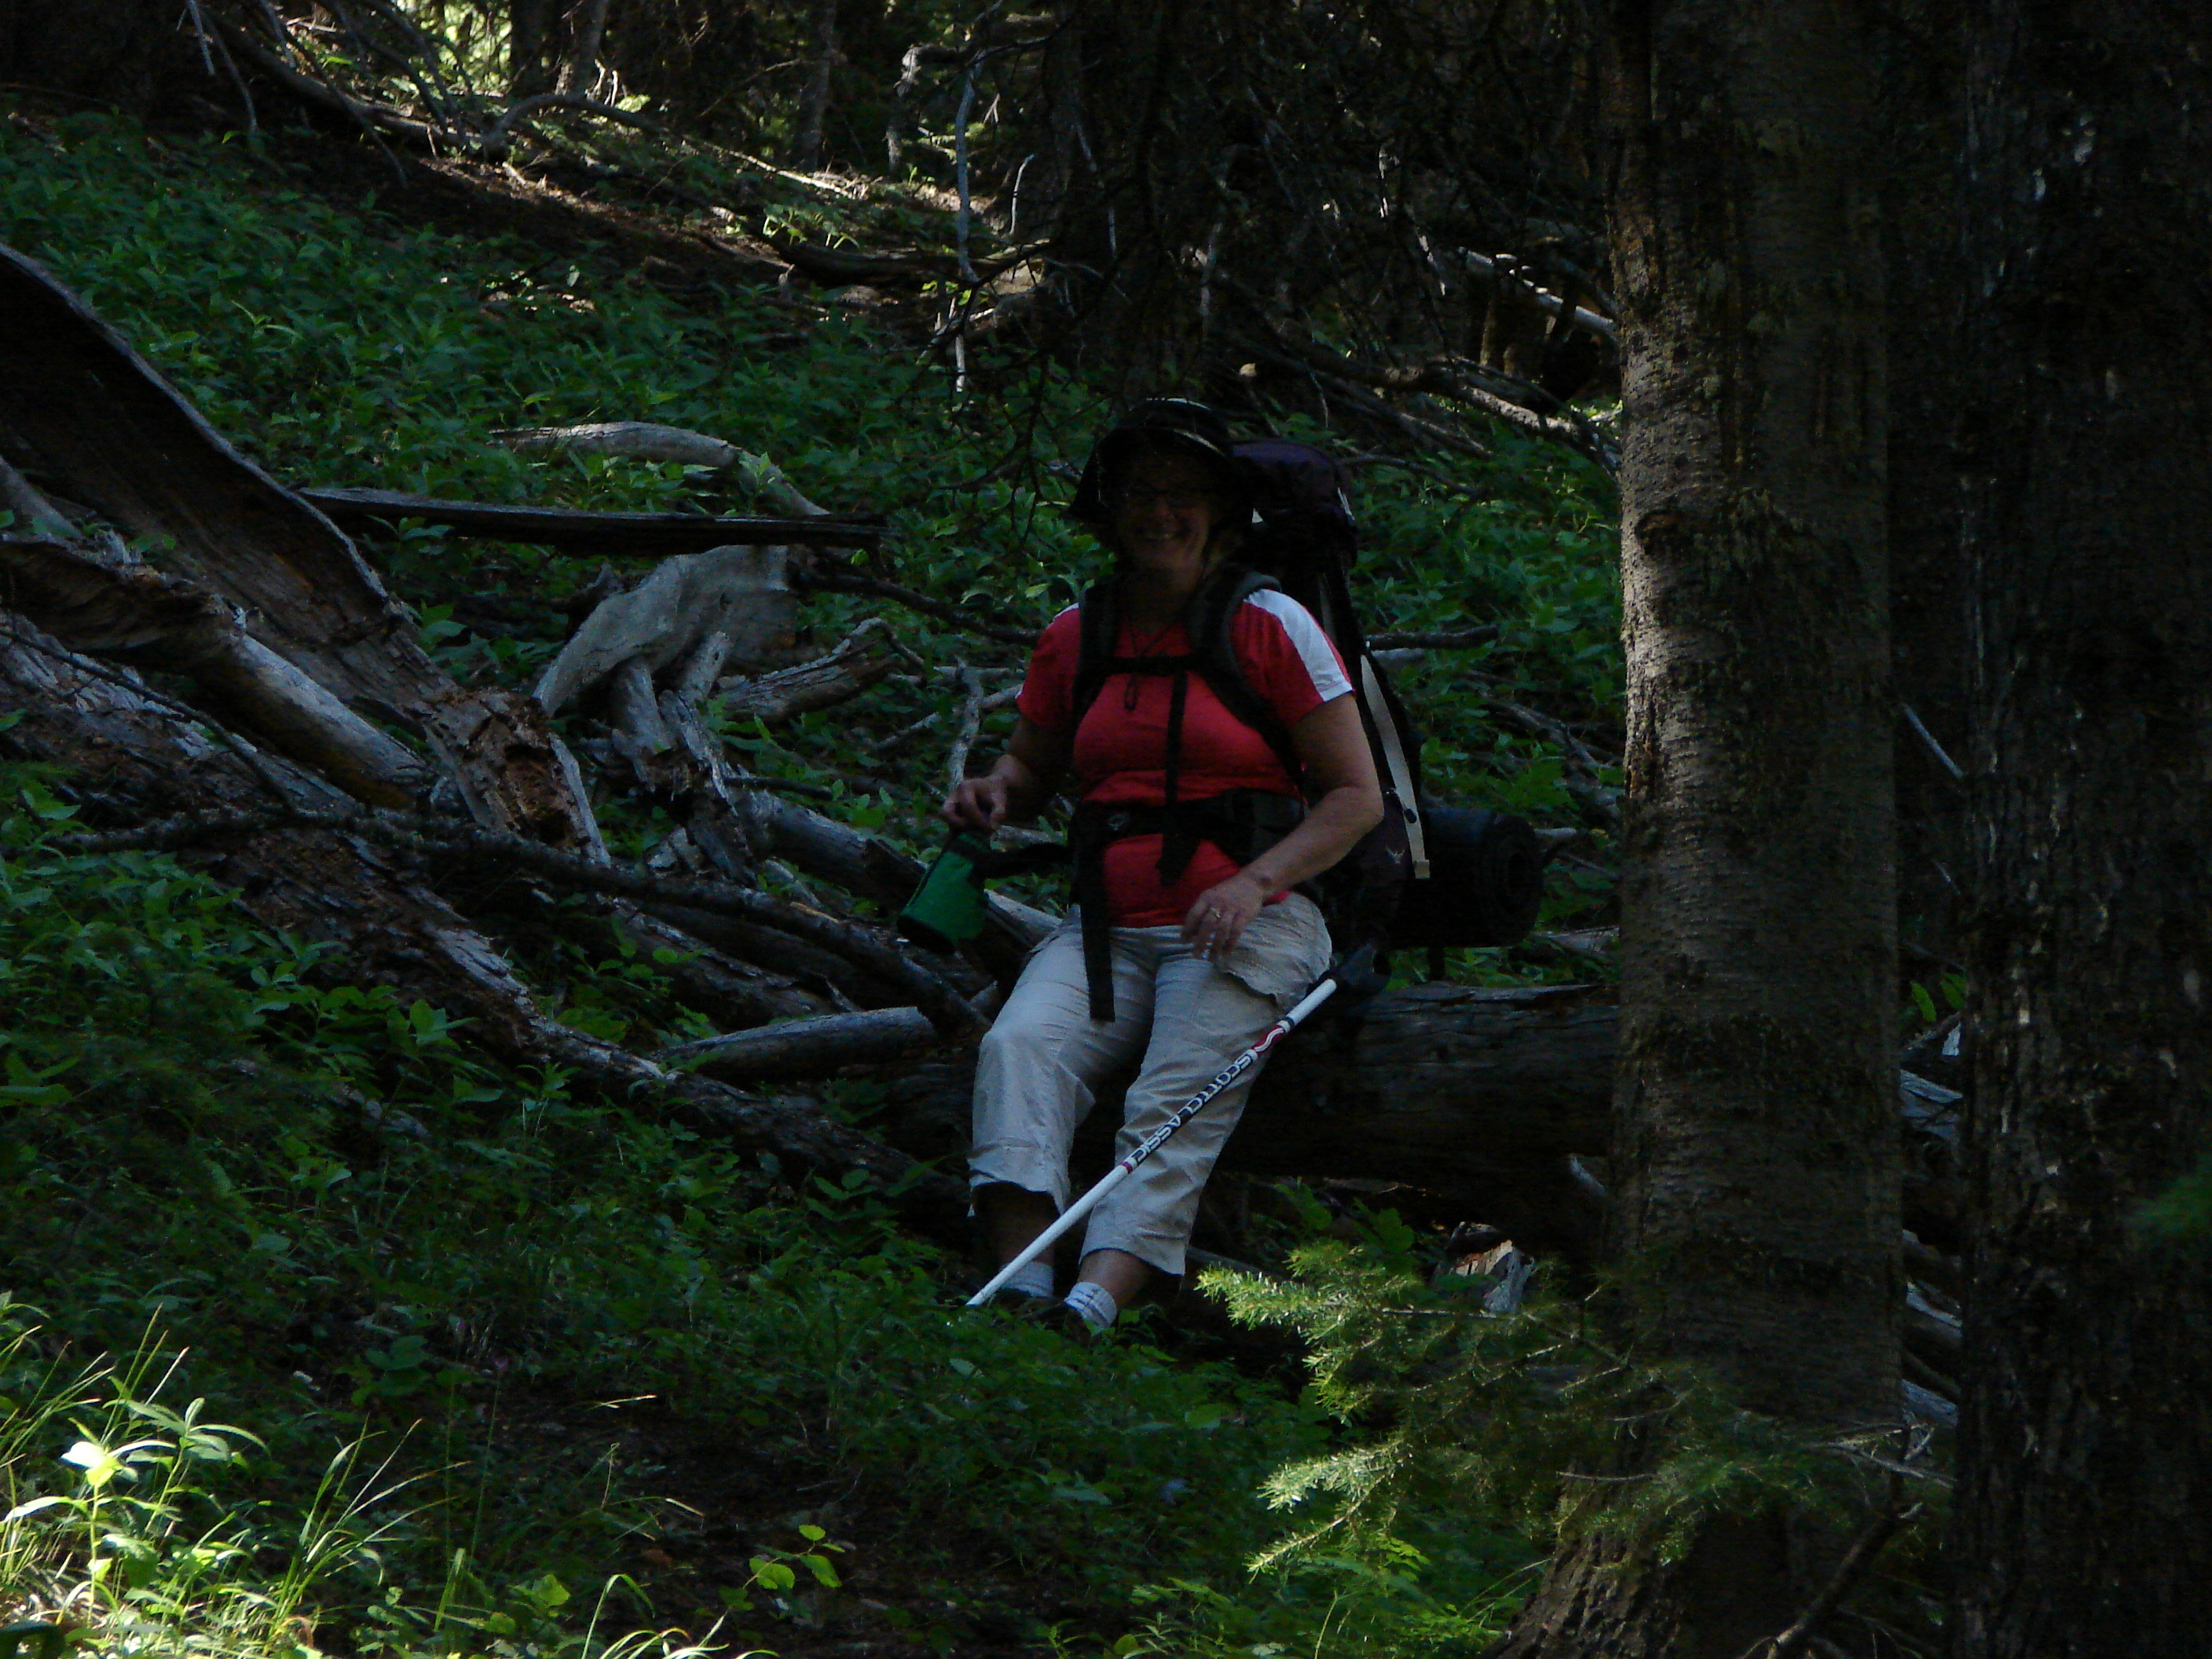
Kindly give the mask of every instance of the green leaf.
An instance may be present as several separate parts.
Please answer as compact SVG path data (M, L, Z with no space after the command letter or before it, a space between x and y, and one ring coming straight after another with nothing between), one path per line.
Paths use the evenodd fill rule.
M787 1590L794 1587L797 1581L796 1571L787 1564L757 1556L750 1562L755 1582L770 1591Z

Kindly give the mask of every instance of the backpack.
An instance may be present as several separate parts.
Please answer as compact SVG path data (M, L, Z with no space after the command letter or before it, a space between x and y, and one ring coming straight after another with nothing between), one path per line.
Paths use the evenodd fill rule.
M1103 846L1126 835L1161 834L1163 878L1178 878L1200 841L1211 841L1242 864L1286 834L1304 816L1304 803L1264 792L1238 791L1192 803L1177 799L1184 677L1196 673L1234 716L1260 732L1295 780L1302 770L1289 734L1245 679L1230 642L1231 621L1254 591L1279 588L1310 612L1343 657L1369 738L1385 804L1382 819L1334 867L1305 885L1322 908L1337 948L1509 944L1527 934L1540 899L1543 859L1532 828L1516 817L1425 805L1420 772L1421 737L1365 641L1349 583L1358 543L1345 467L1324 451L1294 441L1268 438L1237 444L1233 453L1254 485L1254 520L1237 560L1201 589L1185 626L1187 655L1135 659L1112 656L1119 629L1111 580L1094 585L1080 599L1080 642L1071 712L1077 725L1115 672L1174 673L1164 806L1079 806L1072 838L1077 900L1086 920L1085 944L1093 1018L1112 1018L1103 878Z

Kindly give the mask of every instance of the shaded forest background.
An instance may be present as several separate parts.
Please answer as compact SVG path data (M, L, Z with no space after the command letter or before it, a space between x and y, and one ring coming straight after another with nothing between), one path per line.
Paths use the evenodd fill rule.
M551 3L14 3L0 239L47 265L267 473L341 517L369 563L322 539L357 661L272 609L195 633L89 568L158 569L175 605L237 602L257 541L127 505L88 398L154 398L12 337L9 731L11 1331L5 1571L20 1613L112 1640L189 1632L231 1650L738 1650L1005 1653L2106 1652L2196 1626L2190 1550L2135 1551L2189 1513L2209 1441L2189 1388L2203 1289L2189 1174L2201 1149L2197 792L2160 787L2204 730L2186 507L2203 482L2157 410L2189 407L2204 310L2185 267L2196 82L2150 68L2157 25L2077 11L1571 7ZM1316 1038L1203 1223L1212 1285L1107 1350L955 1317L959 1052L1035 920L1016 902L975 960L926 959L879 930L933 838L933 798L1004 729L1026 637L1079 586L1090 554L1054 516L1091 432L1130 397L1164 388L1332 445L1359 478L1368 622L1426 727L1432 792L1535 817L1558 849L1539 932L1515 949L1408 959L1364 1024ZM655 562L641 543L494 539L326 492L373 489L485 503L811 520L823 538L744 567L762 626L688 635L648 666L576 665ZM2099 306L2113 270L2174 331L2151 394L2123 401ZM257 641L352 704L301 738L276 732ZM2100 720L2100 813L2045 836L2036 802L2080 790L2063 728ZM2142 890L2074 857L2084 836L2171 877ZM2076 544L2129 573L2114 588L2053 575ZM2008 229L2066 156L2087 183ZM2017 516L2053 455L2086 483ZM1994 1008L2050 1042L1977 1046ZM1630 663L1610 551L1625 508Z

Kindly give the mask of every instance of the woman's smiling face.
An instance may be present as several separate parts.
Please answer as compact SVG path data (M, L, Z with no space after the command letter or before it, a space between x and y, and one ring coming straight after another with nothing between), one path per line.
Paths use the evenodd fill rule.
M1208 541L1216 516L1213 483L1203 464L1174 453L1148 453L1134 456L1111 493L1112 523L1119 552L1139 571L1179 585L1204 573Z

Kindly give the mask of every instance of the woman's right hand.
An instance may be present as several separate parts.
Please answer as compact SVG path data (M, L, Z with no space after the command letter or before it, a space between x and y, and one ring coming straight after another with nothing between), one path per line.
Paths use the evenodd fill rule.
M996 770L990 774L963 780L951 792L940 807L940 816L957 828L988 832L997 829L1007 817L1011 802L1011 786Z
M1046 799L1064 767L1064 757L1048 739L1024 717L1018 717L1007 749L986 774L964 779L951 790L940 808L940 816L957 828L989 833L1012 817L1031 815Z

